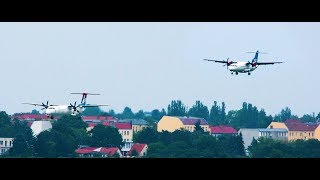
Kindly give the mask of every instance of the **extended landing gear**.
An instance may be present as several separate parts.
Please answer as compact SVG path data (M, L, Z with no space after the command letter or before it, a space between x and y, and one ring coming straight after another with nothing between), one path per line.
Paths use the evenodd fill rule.
M238 75L238 72L235 72L236 75Z
M251 75L250 71L249 73L248 71L248 75Z

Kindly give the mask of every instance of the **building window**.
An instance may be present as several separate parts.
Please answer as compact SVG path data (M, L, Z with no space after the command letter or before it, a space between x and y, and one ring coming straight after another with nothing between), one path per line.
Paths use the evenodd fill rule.
M5 141L5 146L7 146L7 141Z
M12 146L12 141L10 141L10 146Z
M0 141L0 145L3 145L3 141Z

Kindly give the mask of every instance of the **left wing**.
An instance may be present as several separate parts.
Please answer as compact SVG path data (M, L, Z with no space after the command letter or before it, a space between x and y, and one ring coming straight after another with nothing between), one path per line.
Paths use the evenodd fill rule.
M282 62L256 62L256 65L271 65L280 63L284 63Z

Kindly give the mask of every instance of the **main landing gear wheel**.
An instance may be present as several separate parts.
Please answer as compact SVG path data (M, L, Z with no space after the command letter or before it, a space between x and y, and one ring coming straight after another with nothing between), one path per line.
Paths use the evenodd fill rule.
M249 75L252 73L248 72L248 76Z
M236 72L236 75L238 75L238 72Z

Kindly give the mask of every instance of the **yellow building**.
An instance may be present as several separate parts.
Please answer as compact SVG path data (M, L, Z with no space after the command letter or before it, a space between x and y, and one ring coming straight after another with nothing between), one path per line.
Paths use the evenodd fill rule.
M316 139L320 140L320 129L318 125L319 124L311 123L303 123L299 120L288 120L284 122L271 122L271 124L266 128L284 128L288 130L288 141L300 139L306 140L311 139Z
M130 123L115 123L115 127L117 128L119 132L122 136L124 142L132 142L133 138L133 132L132 127Z
M163 116L160 120L157 125L157 132L166 131L172 132L176 130L184 129L192 132L195 131L195 124L199 121L200 121L200 125L203 129L206 132L210 132L209 124L208 124L206 120L202 118L190 117L185 117L167 116Z
M146 120L142 119L121 119L123 120L118 120L118 122L127 123L131 123L133 132L134 133L138 132L148 127L150 127L148 122Z

